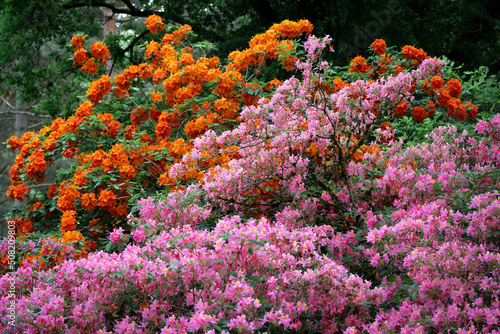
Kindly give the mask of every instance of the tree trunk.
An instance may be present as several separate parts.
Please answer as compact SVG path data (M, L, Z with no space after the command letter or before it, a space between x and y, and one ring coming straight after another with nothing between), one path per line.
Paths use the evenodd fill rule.
M15 126L15 134L18 138L22 137L24 133L28 131L29 123L29 116L26 112L26 105L21 101L18 93L16 92L16 103ZM14 201L14 206L26 206L26 201L21 202L17 200ZM17 155L20 152L16 152Z

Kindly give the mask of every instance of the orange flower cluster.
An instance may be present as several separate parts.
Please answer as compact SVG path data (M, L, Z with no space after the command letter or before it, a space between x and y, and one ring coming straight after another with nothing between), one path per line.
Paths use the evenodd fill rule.
M306 36L311 33L313 29L313 25L307 20L301 20L297 22L289 21L290 20L285 20L278 24L274 24L269 30L277 33L281 36L279 37L294 38L299 36L304 32Z
M359 73L366 73L372 70L372 66L369 66L367 62L366 58L365 58L361 56L356 56L355 58L351 60L351 64L349 68L349 72L354 73L352 72Z
M351 159L355 162L362 162L364 161L364 157L363 157L365 153L377 153L381 152L381 150L378 146L372 145L371 145L367 147L366 145L362 145L359 149L357 149L355 153L352 155Z
M157 34L160 30L163 31L164 29L164 24L162 21L161 17L155 14L153 14L148 17L146 21L146 27L152 32L150 33Z
M38 183L44 180L47 163L44 152L42 148L42 142L39 137L33 132L25 132L20 140L17 136L12 136L7 142L11 150L17 149L21 152L16 158L9 172L9 176L12 182L12 183L7 192L7 196L12 199L16 199L22 202L24 199L24 195L28 194L29 190L25 183L30 180L33 180ZM24 177L20 176L25 173Z
M459 98L462 93L462 85L460 81L454 78L450 78L445 84L442 77L438 76L434 76L429 81L425 83L424 91L428 94L434 96L436 103L442 107L447 108L448 116L454 116L460 121L461 121L467 118L472 119L477 116L478 107L468 102L463 104ZM435 113L435 104L431 101L427 101L429 107L427 111L427 115ZM421 113L421 111L417 111L417 113Z
M80 36L74 35L71 42L74 49L75 50L79 49L84 48L85 41L85 37L84 36Z
M44 152L42 149L36 149L28 158L28 163L26 166L26 173L30 178L35 179L39 182L43 180L45 177L44 173L46 169L47 165Z
M421 49L418 49L412 46L407 45L403 47L402 48L402 53L404 58L408 60L413 60L414 67L419 65L427 58L428 58L427 54Z
M74 50L73 57L73 67L77 67L77 65L85 64L81 67L81 72L85 72L88 74L97 74L98 70L98 63L95 61L100 61L102 65L105 65L107 59L109 59L109 51L106 45L100 42L94 43L91 47L91 54L92 58L88 58L87 54L88 52L85 48L85 36L74 36L72 39L72 45Z
M243 51L234 51L228 56L233 62L227 67L232 67L238 71L243 72L250 66L262 67L265 63L265 58L274 59L281 55L282 59L282 63L287 70L293 70L295 61L298 59L287 54L294 49L292 40L278 40L281 38L294 38L299 37L303 32L307 35L311 33L313 28L312 24L306 20L302 20L295 22L286 20L278 24L274 24L269 30L262 34L256 35L249 44L250 48Z
M21 202L25 201L23 196L28 194L29 190L27 186L23 183L18 183L18 184L10 186L8 190L7 191L7 197L11 198L12 199L16 199Z
M85 239L81 233L77 231L66 231L60 241L62 244L66 245L70 245L75 242L80 241L85 242ZM85 249L86 248L82 248L81 247L80 252L75 253L74 260L77 260L81 258L86 258L88 253Z
M75 217L77 211L73 210L67 210L63 212L63 215L61 221L61 235L63 235L68 231L74 231L76 227L77 223L77 221Z
M176 46L181 44L181 40L186 39L188 33L193 29L188 25L183 25L178 29L171 34L166 34L163 38L161 43L166 44L170 43Z
M435 76L428 80L414 84L414 89L419 85L425 93L432 96L431 98L420 105L411 105L406 102L402 101L395 105L395 112L393 117L406 115L407 111L411 108L411 113L414 119L421 123L426 118L430 117L436 113L436 105L446 108L448 116L456 117L460 121L466 118L474 118L477 114L477 107L470 103L463 104L459 98L462 92L462 86L459 80L453 78L444 83L443 78L439 76ZM390 55L386 54L386 44L384 40L380 39L376 39L371 45L373 52L384 59L378 61L376 67L371 66L364 57L358 56L353 59L349 68L349 72L364 73L370 78L374 78L376 75L395 74L400 72L406 67L411 67L420 65L425 59L429 58L423 50L407 45L402 47L401 51L404 60L395 60ZM329 93L334 92L329 85L324 83L323 88ZM403 61L410 60L411 62Z
M371 45L373 52L379 56L383 56L385 52L386 48L386 44L385 40L381 39L375 39L375 40Z
M209 111L205 114L199 117L195 120L192 120L188 122L184 129L186 135L193 138L203 134L209 129L211 124L215 123L219 119L218 114L213 113Z
M99 79L94 81L89 85L89 89L86 94L86 95L91 101L96 106L102 100L104 96L110 93L112 85L112 82L110 81L110 77L106 75L102 75Z
M222 119L235 120L237 117L237 111L239 111L239 107L238 102L234 99L230 99L222 98L215 101L214 104L215 111L221 115ZM246 104L248 106L257 102L247 99ZM255 97L248 94L243 94L243 98L245 99L245 96L249 96L251 98Z
M77 186L71 185L67 182L60 184L59 191L59 197L57 200L57 205L60 211L74 210L76 209L75 204L75 200L80 197L80 194Z
M82 118L87 117L93 114L93 106L91 102L89 101L85 101L77 108L75 113L77 117Z
M108 113L102 113L104 114L99 114L98 113L97 118L102 124L106 126L106 131L102 132L103 135L108 135L112 137L116 137L121 126L121 123L115 120L112 114Z
M282 82L276 78L272 80L265 86L265 90L269 92L274 92L277 87L281 86Z

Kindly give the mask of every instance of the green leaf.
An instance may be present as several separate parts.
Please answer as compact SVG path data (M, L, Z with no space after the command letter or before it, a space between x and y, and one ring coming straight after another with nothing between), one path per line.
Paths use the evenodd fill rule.
M112 246L112 241L109 241L106 246L105 248L106 252L109 252Z
M173 270L174 269L178 266L179 262L178 260L174 260L170 265L169 270Z
M264 246L265 244L262 242L252 239L247 239L249 242L260 246Z

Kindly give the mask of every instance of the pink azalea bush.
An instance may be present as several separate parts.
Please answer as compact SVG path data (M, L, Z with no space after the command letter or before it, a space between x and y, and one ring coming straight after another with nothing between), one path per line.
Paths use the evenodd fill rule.
M320 58L330 39L311 37L304 45L308 59L297 63L302 75L283 82L272 97L242 111L239 125L220 134L210 130L195 140L193 150L170 169L170 176L181 180L193 167L207 171L203 180L158 198L140 199L138 215L128 217L133 230L117 229L110 234L110 245L121 245L119 253L96 252L78 260L68 260L50 270L38 270L36 264L27 263L0 280L0 330L16 333L60 332L65 333L245 333L258 332L385 333L500 333L500 222L500 115L477 124L475 136L457 132L454 127L439 127L429 134L427 142L405 149L401 143L390 140L384 147L384 138L391 138L391 132L380 125L393 118L400 103L418 104L427 79L440 75L444 62L429 57L412 70L381 76L375 80L359 79L331 94L321 88L328 77L329 65ZM8 317L10 279L15 279L15 320ZM210 159L233 153L234 159L211 168L206 165Z

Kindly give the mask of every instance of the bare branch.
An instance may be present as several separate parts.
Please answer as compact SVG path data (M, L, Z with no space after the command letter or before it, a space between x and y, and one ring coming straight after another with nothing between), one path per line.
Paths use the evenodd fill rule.
M42 125L44 125L42 124L44 123L41 122L37 123L28 127L28 129L38 128L37 127Z
M128 7L117 7L113 5L106 2L100 1L95 1L93 0L89 2L74 2L65 4L62 6L64 9L68 9L86 7L105 7L111 9L114 13L127 14L132 16L141 17L147 17L154 14L161 15L163 14L163 12L148 10L142 10L138 9L129 2L131 1L123 1Z
M6 163L0 170L0 175L10 164L10 163Z
M36 188L50 187L50 186L54 184L52 183L46 183L42 184L38 184L30 185L28 187L29 189Z
M35 117L42 118L48 118L50 119L51 117L47 115L37 115L33 113L27 111L17 110L12 110L14 111L10 111L0 112L0 115L5 114L15 114L13 115L20 114L24 114Z
M4 98L4 96L0 96L0 97L7 105L9 107L13 109L15 109L15 107L10 104L9 101Z

